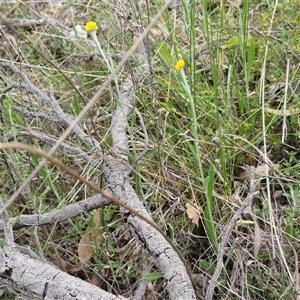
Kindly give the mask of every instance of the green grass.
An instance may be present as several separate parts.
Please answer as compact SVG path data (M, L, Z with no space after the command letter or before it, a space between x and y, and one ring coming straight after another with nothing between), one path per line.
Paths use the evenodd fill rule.
M141 70L134 60L124 68L120 76L105 92L86 117L90 122L81 122L80 127L100 141L107 152L111 150L109 120L99 122L95 120L114 111L118 103L119 88L128 76L133 76L136 85L135 106L142 113L149 138L148 151L132 173L131 183L155 221L160 224L183 252L194 273L213 274L220 241L230 219L247 194L249 182L240 178L244 168L250 165L256 167L264 164L262 155L256 149L263 149L265 135L269 159L279 166L277 172L270 172L270 181L261 180L261 197L255 200L253 210L259 218L259 226L263 233L258 259L253 256L254 230L250 225L238 226L231 235L225 250L224 267L218 282L218 295L220 299L235 299L234 290L241 298L258 299L293 299L295 292L285 266L286 259L291 272L295 272L295 257L285 239L299 252L300 227L299 220L299 113L294 113L287 117L287 136L282 144L283 116L274 110L283 110L287 60L290 60L287 105L288 110L299 109L299 27L300 13L298 1L277 4L271 35L267 35L276 1L243 1L243 5L235 5L222 1L183 1L174 21L166 11L146 40L152 70L151 74L136 74L135 70ZM55 96L65 112L72 116L78 115L114 66L106 63L103 57L95 55L96 49L91 39L83 40L77 35L73 40L55 29L42 26L31 31L18 29L34 48L43 49L44 56L60 68L58 70L26 44L17 39L21 63L39 67L23 69L31 81L47 94L53 86ZM129 243L131 236L121 230L126 222L114 205L103 210L105 239L98 253L88 265L82 266L76 256L77 245L91 217L83 216L56 226L46 226L49 236L42 230L38 234L46 255L58 263L52 249L57 245L58 251L70 272L87 280L95 273L100 275L100 268L105 270L106 289L123 294L128 283L133 284L137 278L150 279L155 288L160 287L160 273L155 270L138 270L137 258L141 253L136 254L134 245ZM112 17L112 6L96 4L88 8L77 1L65 5L64 10L77 7L79 15L67 22L66 26L82 25L91 18L103 26L97 33L103 52L117 64L116 54L124 55L134 40L131 27L140 20L146 25L161 4L161 0L137 9L127 6L131 18ZM47 165L10 211L11 216L27 213L45 212L89 196L91 192L71 178L62 176L55 167ZM18 107L35 112L51 112L33 98L17 88L1 101L1 141L19 140L47 150L48 144L20 135L21 130L38 131L45 135L58 137L65 128L46 119L34 116L23 116ZM1 186L3 199L8 199L41 158L18 152L1 153L0 172L6 180ZM128 156L132 162L144 149L145 137L137 115L134 110L128 119L130 150ZM72 154L61 151L57 155L63 162L98 184L104 186L99 170L93 169ZM272 205L279 205L275 217L275 225L285 257L278 252L274 260L270 244L270 212L265 196L267 184L271 189ZM198 227L187 217L185 204L193 200L203 210ZM265 59L265 106L273 110L266 111L260 102L262 65ZM21 230L17 242L35 245L31 235L32 229ZM20 4L11 12L19 16L31 15L30 10ZM67 142L86 151L85 146L72 135ZM185 67L178 72L173 68L178 58L185 61ZM10 60L17 52L11 45L3 57ZM60 7L56 13L63 21L64 12ZM18 80L9 73L5 78L10 82ZM74 89L62 74L68 77L78 90ZM283 192L280 201L275 197L277 191ZM217 137L221 145L213 144ZM242 192L233 197L239 187ZM265 58L266 44L269 52Z

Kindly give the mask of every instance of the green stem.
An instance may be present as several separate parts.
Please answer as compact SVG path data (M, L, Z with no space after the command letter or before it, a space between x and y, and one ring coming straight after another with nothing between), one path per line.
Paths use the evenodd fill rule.
M188 83L184 72L184 71L183 67L180 71L181 77L183 81L182 80L182 85L188 96L190 107L192 114L192 124L191 131L193 135L194 142L196 154L197 163L199 171L200 176L202 180L203 183L204 181L204 176L202 167L201 156L199 149L199 139L197 121L197 117L196 112L194 99L192 94Z
M99 41L96 34L96 31L92 31L91 34L91 38L92 36L93 40L95 43L100 54L105 62L105 63L107 67L111 73L115 70L114 69L113 65L110 64L105 55L103 51Z

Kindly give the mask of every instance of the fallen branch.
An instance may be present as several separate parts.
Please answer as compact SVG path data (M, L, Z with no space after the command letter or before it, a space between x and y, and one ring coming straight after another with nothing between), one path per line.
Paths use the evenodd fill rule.
M47 213L41 214L22 215L14 218L10 218L9 222L15 230L25 227L48 225L55 224L66 221L73 218L83 214L83 215L95 209L106 206L111 202L106 199L98 194L85 200L79 201L74 204L68 205L59 210L55 210ZM4 230L4 222L0 220L0 231Z
M28 300L34 299L37 300L41 299L46 300L60 299L69 300L79 299L82 300L98 299L115 300L126 300L127 298L120 296L116 296L78 278L72 276L47 263L41 261L35 258L30 257L28 253L22 253L17 247L11 246L5 246L0 249L0 276L1 286L5 285L9 291L17 295L17 297Z

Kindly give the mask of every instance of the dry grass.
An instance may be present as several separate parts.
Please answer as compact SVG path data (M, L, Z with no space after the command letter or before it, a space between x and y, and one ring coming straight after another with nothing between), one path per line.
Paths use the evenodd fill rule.
M213 274L218 254L210 237L214 232L219 243L233 214L244 200L249 189L249 174L246 169L251 165L257 168L260 196L254 200L253 211L259 230L249 221L254 218L245 214L232 233L225 249L224 268L219 279L215 299L297 299L298 287L299 219L299 100L299 5L295 0L285 4L260 1L242 5L237 1L200 1L193 11L192 6L184 5L179 9L175 20L165 14L145 41L152 70L150 74L139 74L137 61L134 56L123 69L120 84L129 76L133 77L138 88L136 95L136 108L142 113L149 137L148 150L132 174L132 184L154 219L173 239L185 257L197 279L200 294L204 295L209 277ZM98 37L105 53L117 63L129 49L138 33L140 24L146 26L156 11L156 6L148 1L103 1L84 4L80 1L39 3L5 2L1 3L3 19L45 19L43 24L27 28L16 26L19 36L8 28L1 28L0 61L11 61L20 66L33 84L47 94L52 93L66 113L72 116L78 114L109 73L101 58L94 54L95 49L92 40L78 29L91 19L99 23ZM34 228L20 230L16 234L16 242L36 248L39 242L46 257L64 270L85 280L101 278L99 285L106 290L129 296L143 274L154 272L150 262L140 263L147 255L131 237L124 218L112 204L104 209L101 223L102 239L97 252L88 264L82 264L78 258L77 249L80 238L91 223L91 216L80 216L73 220L52 226L43 226L37 230L38 241L33 237ZM22 132L39 132L48 137L58 137L66 127L40 114L51 115L51 110L20 89L13 89L1 102L1 134L3 142L16 140L48 150L50 146L47 142L26 136ZM50 165L46 167L47 180L41 174L24 190L10 212L14 216L23 213L42 213L92 195L90 190ZM80 127L99 141L106 152L110 151L110 120L106 116L114 112L118 91L113 83L90 110ZM8 199L34 167L34 160L25 153L18 152L1 154L0 174L2 194ZM128 133L130 144L129 158L133 161L145 148L145 135L137 114L133 112L128 121ZM89 167L74 154L59 150L57 158L101 187L105 185L98 169ZM185 71L193 93L197 122L193 122L191 107L186 92L180 85L172 66L180 56L186 61ZM203 211L210 205L207 195L210 190L213 196L210 228L205 221L205 214L201 214L198 227L188 216L186 203L192 203ZM144 299L167 299L162 278L151 281L154 292L149 291ZM0 68L1 88L19 79L7 69ZM212 191L205 184L211 166L215 170ZM69 136L68 143L85 151L86 147L73 136ZM286 137L282 143L284 125L286 124ZM271 165L266 178L266 162ZM194 12L195 20L189 23L189 18ZM70 38L69 31L74 31L74 37Z

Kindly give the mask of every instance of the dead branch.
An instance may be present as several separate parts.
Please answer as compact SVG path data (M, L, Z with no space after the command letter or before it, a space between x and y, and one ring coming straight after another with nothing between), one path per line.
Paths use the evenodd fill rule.
M95 299L124 300L128 299L121 296L116 296L102 290L101 289L78 278L73 277L51 265L34 258L30 257L28 253L23 253L16 247L3 246L0 250L0 277L1 285L5 285L9 290L20 298L27 300L36 299L52 300L55 299L68 299L72 300L76 299L85 300Z
M68 205L61 209L42 214L22 215L15 218L10 218L9 222L15 230L25 227L38 226L44 225L55 224L68 220L80 215L84 215L93 210L107 205L111 202L100 195L98 194L85 200L79 201L74 204ZM4 230L4 221L0 221L0 231Z
M9 18L11 19L3 20L0 23L0 28L6 27L8 23L11 26L13 26L25 28L29 28L35 26L39 26L43 24L44 23L44 19L38 19L40 20L34 19L16 18Z

